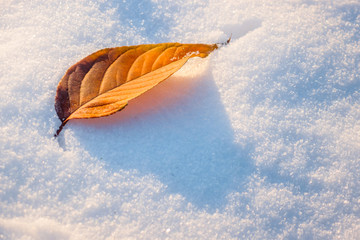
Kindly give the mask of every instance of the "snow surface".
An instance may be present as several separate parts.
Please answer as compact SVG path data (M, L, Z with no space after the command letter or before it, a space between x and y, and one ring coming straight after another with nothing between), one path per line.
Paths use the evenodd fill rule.
M39 0L23 1L1 0L0 7L0 178L0 239L360 239L360 4L358 0L275 0L198 0L80 1ZM53 106L57 83L68 68L83 57L101 48L125 45L165 42L211 43L225 41L232 34L231 44L213 53L207 59L194 59L175 75L149 93L130 103L125 110L107 118L70 121L57 141L52 137L60 124Z

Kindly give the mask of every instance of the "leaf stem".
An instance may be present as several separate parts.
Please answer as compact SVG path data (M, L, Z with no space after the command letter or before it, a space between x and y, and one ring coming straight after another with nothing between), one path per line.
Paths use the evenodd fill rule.
M55 134L54 133L54 137L55 139L58 135L59 136L60 133L65 125L66 125L67 121L63 121L61 125L59 127Z

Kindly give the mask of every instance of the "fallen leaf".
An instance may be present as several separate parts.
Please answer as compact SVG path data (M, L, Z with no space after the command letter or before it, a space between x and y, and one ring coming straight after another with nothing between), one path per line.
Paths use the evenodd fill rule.
M168 78L178 70L192 57L206 57L214 50L218 48L220 44L191 44L169 43L164 43L160 44L150 44L102 49L86 57L68 69L58 84L55 100L55 108L58 116L62 123L55 135L55 137L59 134L67 122L72 119L93 118L107 116L123 109L128 103L128 101L136 97L149 90L161 82ZM231 40L229 39L225 44Z

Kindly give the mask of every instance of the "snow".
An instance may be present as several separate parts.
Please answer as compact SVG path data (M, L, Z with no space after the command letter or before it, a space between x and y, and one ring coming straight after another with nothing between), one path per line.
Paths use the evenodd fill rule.
M47 1L33 0L29 1L1 1L0 16L0 167L0 239L358 239L360 235L360 70L360 3L356 0L290 0L268 1L237 0L173 1L169 0L113 1ZM57 83L68 68L83 57L101 48L125 45L166 42L207 43L225 42L232 33L232 43L214 52L207 59L193 59L172 77L151 91L131 102L125 110L106 118L70 121L56 141L52 136L60 124L53 106Z

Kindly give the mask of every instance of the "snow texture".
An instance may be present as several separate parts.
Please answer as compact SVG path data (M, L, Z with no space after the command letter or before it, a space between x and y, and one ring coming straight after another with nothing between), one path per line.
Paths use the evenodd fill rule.
M360 4L358 0L225 0L197 0L81 1L36 0L24 1L1 0L0 15L0 202L0 239L360 239ZM125 110L106 118L70 121L56 141L52 136L60 124L53 106L57 84L67 68L85 56L101 48L135 44L167 42L200 43L224 42L232 34L231 44L213 52L207 59L194 59L175 75L148 93L131 102Z

